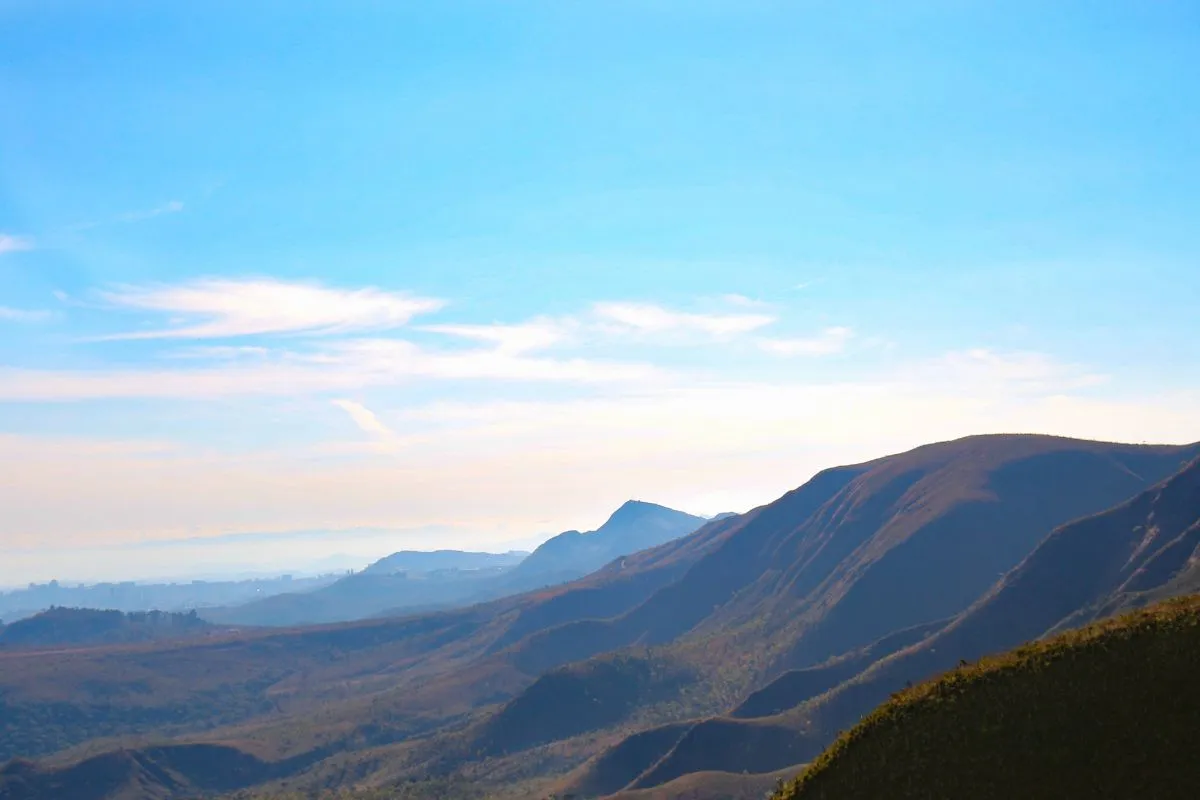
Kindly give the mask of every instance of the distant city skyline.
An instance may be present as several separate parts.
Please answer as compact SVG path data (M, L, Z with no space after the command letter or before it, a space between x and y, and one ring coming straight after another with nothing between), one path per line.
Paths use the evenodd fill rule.
M629 497L706 515L765 504L824 469L978 432L1031 432L1133 442L1200 441L1200 228L1200 86L1200 8L1188 3L1004 3L550 2L113 4L0 0L0 541L0 584L154 575L171 558L210 559L231 569L339 553L383 555L361 529L410 530L390 549L493 549L599 523ZM202 549L181 540L316 529L329 535L267 543L235 538Z

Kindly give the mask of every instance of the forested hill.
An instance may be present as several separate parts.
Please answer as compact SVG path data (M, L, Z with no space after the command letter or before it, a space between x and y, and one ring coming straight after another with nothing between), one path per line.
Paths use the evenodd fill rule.
M193 611L185 613L172 613L156 611L142 612L55 607L31 617L0 627L0 647L8 648L62 645L130 642L174 638L196 634L211 627Z
M946 800L969 797L978 800L1145 797L1163 800L1194 798L1200 782L1200 759L1196 759L1195 740L1200 718L1200 685L1195 678L1200 659L1200 595L1172 601L959 668L938 679L899 693L844 735L779 795L776 800L848 800L859 798Z

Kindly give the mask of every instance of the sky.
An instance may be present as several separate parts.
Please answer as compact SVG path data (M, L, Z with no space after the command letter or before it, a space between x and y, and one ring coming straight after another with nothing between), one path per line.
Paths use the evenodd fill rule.
M565 528L593 529L630 497L704 514L747 510L799 485L820 469L977 432L1037 432L1132 442L1200 441L1200 147L1200 7L1191 2L820 2L748 0L338 2L83 2L0 0L0 584L176 574L191 566L291 570L336 554L373 558L398 549L527 547Z

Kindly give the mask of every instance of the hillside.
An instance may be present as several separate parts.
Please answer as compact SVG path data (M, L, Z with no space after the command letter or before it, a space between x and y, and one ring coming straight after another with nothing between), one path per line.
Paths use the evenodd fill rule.
M1114 509L1055 529L1032 553L951 623L920 642L881 659L833 688L801 680L802 673L788 672L757 694L774 698L772 703L758 705L768 719L720 724L719 748L694 733L693 740L680 742L643 782L686 769L689 764L713 759L707 752L735 753L742 742L758 741L759 755L774 749L775 756L760 764L760 769L775 769L810 758L835 735L908 684L985 655L1006 650L1050 632L1081 624L1107 611L1186 591L1200 550L1200 463L1197 459L1175 475ZM767 721L776 733L768 747L761 740L762 725ZM719 725L711 720L696 726L701 732ZM719 762L732 770L739 762Z
M1192 597L1156 606L954 670L939 679L898 694L844 735L779 795L779 800L841 800L845 798L1010 798L1193 798L1200 783L1200 759L1195 758L1195 737L1200 711L1200 686L1195 679L1200 657L1200 598Z
M575 582L453 611L325 627L239 633L212 644L73 653L69 658L0 658L0 710L9 724L0 740L0 755L39 755L100 737L154 734L237 746L270 763L325 753L289 786L381 785L438 773L473 785L539 789L555 778L569 791L570 775L613 789L652 789L700 771L769 772L809 760L828 742L823 720L808 733L801 724L813 710L790 708L796 693L825 687L878 656L926 643L1024 557L1057 526L1127 501L1182 468L1200 448L1117 445L1037 436L987 436L932 445L863 464L827 470L776 502L620 559ZM789 671L808 671L807 677L774 694L758 694ZM623 749L621 739L664 726L669 730ZM600 696L617 698L614 714L587 705ZM587 772L588 758L607 765L602 776Z

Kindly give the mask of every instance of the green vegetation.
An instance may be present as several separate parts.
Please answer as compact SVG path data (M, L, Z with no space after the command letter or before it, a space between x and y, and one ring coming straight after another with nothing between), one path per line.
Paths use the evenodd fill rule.
M840 738L799 777L776 794L777 800L840 800L844 798L970 798L982 800L989 798L1193 798L1200 783L1200 759L1195 758L1195 736L1200 726L1200 686L1195 679L1200 660L1200 595L1156 606L960 668L940 678L899 693Z

